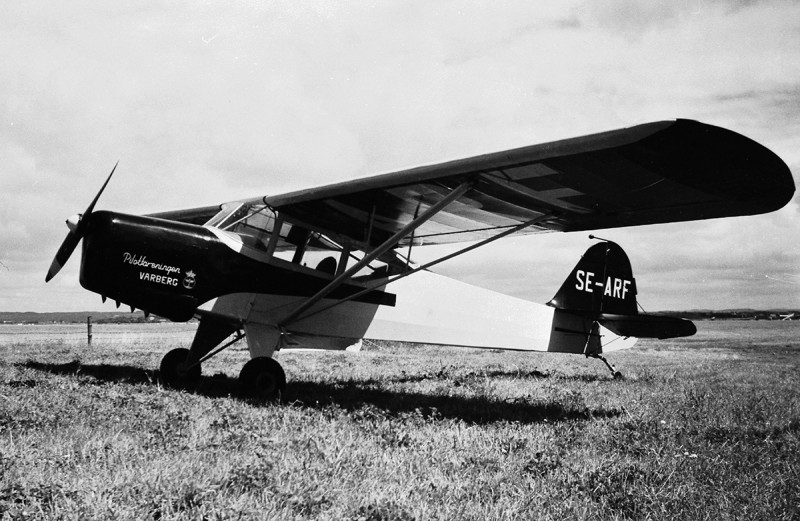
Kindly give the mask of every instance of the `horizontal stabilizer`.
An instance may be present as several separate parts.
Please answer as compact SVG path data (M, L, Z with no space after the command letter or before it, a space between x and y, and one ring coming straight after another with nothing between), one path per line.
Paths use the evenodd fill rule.
M653 338L663 339L695 335L697 328L692 321L676 317L640 314L632 315L601 314L598 318L599 323L616 334L624 337Z

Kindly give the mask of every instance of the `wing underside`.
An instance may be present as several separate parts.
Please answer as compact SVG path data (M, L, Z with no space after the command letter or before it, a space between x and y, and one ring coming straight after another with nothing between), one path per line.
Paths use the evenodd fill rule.
M549 231L575 231L661 223L763 213L780 208L790 200L795 189L789 168L774 153L752 140L728 130L688 120L679 120L646 124L610 132L423 167L276 196L264 197L263 201L291 221L325 233L345 243L373 246L381 243L465 182L470 186L466 193L397 244L437 244L478 240L535 218L541 220L521 233Z

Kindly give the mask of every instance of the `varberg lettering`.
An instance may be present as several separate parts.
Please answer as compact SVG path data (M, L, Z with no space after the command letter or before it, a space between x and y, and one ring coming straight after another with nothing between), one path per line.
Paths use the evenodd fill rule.
M155 283L167 285L172 286L178 286L178 278L169 277L152 273L144 272L139 273L140 280L143 280Z
M577 282L575 286L577 290L592 293L595 287L603 288L603 294L610 297L625 300L631 281L612 277L607 278L604 285L602 282L595 282L593 279L595 275L593 272L586 272L582 270L576 270L576 276Z

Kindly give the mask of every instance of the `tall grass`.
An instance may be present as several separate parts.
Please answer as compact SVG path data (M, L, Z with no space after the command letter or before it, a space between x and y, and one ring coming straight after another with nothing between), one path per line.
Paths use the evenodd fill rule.
M376 520L435 519L797 519L800 515L800 382L796 376L800 352L797 324L707 323L695 338L666 342L644 342L633 350L611 356L627 378L615 381L601 363L569 355L509 353L444 347L368 344L364 353L281 353L279 358L291 380L282 404L258 404L238 396L234 377L248 356L240 347L225 352L205 367L202 385L194 394L160 388L154 369L165 351L178 345L169 335L129 343L96 343L93 348L44 340L35 344L5 343L0 364L0 510L3 518L124 519L353 519Z

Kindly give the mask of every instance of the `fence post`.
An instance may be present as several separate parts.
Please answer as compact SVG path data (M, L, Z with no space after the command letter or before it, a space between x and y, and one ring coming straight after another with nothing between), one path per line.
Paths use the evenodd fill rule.
M87 317L87 337L88 345L91 346L92 342L92 316L90 315L88 316Z

